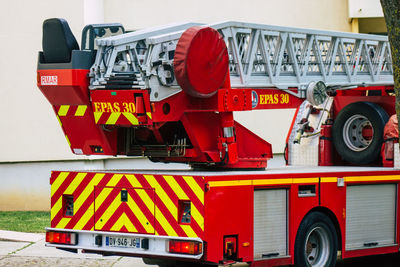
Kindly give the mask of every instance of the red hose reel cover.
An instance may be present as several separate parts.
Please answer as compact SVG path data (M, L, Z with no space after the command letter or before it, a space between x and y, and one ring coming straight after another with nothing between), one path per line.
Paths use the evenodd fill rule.
M174 58L174 72L178 83L183 89L187 93L192 96L205 98L213 95L223 84L229 72L229 58L225 42L220 34L216 30L209 27L199 26L188 28L181 36L176 47Z

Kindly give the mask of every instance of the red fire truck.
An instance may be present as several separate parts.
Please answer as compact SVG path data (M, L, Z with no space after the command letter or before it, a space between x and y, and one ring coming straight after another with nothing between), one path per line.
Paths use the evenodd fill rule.
M384 129L390 115L394 114L393 73L390 49L387 37L233 22L204 25L193 23L173 24L126 33L121 24L88 25L83 29L81 49L64 19L47 19L43 25L43 51L39 52L37 85L51 104L73 153L78 155L145 156L156 162L176 162L190 164L192 170L53 171L51 175L51 225L46 234L46 245L71 251L143 257L145 262L166 266L173 264L186 266L228 264L245 261L252 266L273 266L294 264L298 266L334 266L339 252L342 258L399 252L399 181L397 135L387 136ZM234 112L290 108L296 111L286 139L285 165L267 167L267 161L273 157L270 144L234 120ZM274 131L274 125L267 125L268 131ZM260 116L260 126L265 124Z

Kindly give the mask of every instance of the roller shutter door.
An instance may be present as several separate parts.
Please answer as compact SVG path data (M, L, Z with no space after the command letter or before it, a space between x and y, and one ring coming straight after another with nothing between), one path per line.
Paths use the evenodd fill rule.
M254 191L254 259L264 259L287 255L287 189L269 189L267 190L258 190Z
M383 184L379 185L361 185L347 186L346 207L346 250L385 246L390 245L395 243L395 228L396 200L397 192L395 184Z

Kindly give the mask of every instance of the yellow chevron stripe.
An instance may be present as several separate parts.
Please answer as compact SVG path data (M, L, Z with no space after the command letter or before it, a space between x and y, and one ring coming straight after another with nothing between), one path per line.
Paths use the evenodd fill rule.
M138 232L137 230L129 219L127 215L124 213L122 213L122 214L117 220L113 226L112 226L110 230L113 231L117 231L121 230L122 227L125 226L129 232Z
M147 207L153 216L154 216L154 209L155 205L153 201L148 195L146 191L149 191L149 189L145 190L144 189L142 190L136 190L136 192L139 196ZM134 175L125 175L125 176L132 186L134 188L143 188L143 187Z
M147 219L141 210L137 205L136 203L128 193L128 199L127 203L128 205L135 215L146 231L148 233L153 233L154 231L154 229L152 225L150 225L154 223L153 222L149 223ZM137 191L142 191L145 189L134 189ZM153 208L151 210L155 208L153 206Z
M183 176L183 178L195 194L204 206L204 192L200 187L197 182L196 182L192 176Z
M58 214L62 207L62 195L55 203L51 208L51 219L52 221L54 217Z
M115 187L120 181L124 175L122 174L114 174L110 180L107 184L107 186L111 187Z
M95 224L95 228L99 230L101 230L104 226L106 222L107 222L117 209L120 205L121 201L120 199L120 195L118 194L102 215L100 218L96 218ZM103 194L108 195L112 190L112 188L104 188L101 194ZM97 201L95 201L95 205L96 209L99 207L101 206L97 204Z
M65 191L64 190L64 194L69 195L73 194L73 193L81 182L86 177L87 173L78 173L76 176Z
M177 195L180 200L187 200L189 199L185 192L182 189L176 181L173 176L163 176L163 177L172 189Z
M133 188L142 188L142 186L135 176L133 175L131 175L125 174L125 176Z
M84 116L85 112L86 112L87 106L85 105L79 105L75 113L75 116Z
M64 217L64 219L63 217L57 225L56 228L65 228L65 227L71 219L72 218L68 218Z
M171 200L162 187L159 185L154 176L150 175L144 175L144 176L152 187L156 189L155 190L156 194L160 197L161 200L165 205L175 219L177 220L177 208L173 202Z
M184 200L188 200L189 198L176 181L173 176L163 176L164 178L173 190L177 195L179 199ZM192 217L197 223L202 230L204 230L204 219L203 217L195 206L195 205L191 204L191 215ZM188 236L193 237L198 236L194 233L192 228L188 229L186 226L184 230L184 228L182 228ZM189 233L190 229L193 233ZM185 225L180 225L183 226Z
M171 226L162 213L158 208L157 205L155 209L156 214L156 218L159 222L163 229L164 229L168 236L177 236L177 234L173 228Z
M65 180L69 174L69 172L61 172L52 184L51 187L51 196L55 195L54 194Z
M93 112L95 121L96 125L97 124L103 113L104 112Z
M73 229L78 230L82 230L83 228L87 223L92 216L93 216L94 212L94 204L92 203L88 208L84 214L83 214L79 220L75 225L73 228Z
M204 218L198 210L195 205L192 204L191 207L191 215L192 217L197 223L202 230L204 230Z
M123 115L129 120L132 125L138 125L139 123L137 118L133 114L128 112L124 112Z
M96 209L100 207L112 190L114 188L103 188L99 194L97 194L97 197L95 199L95 205Z
M113 112L115 113L111 113L108 119L105 124L110 125L115 125L115 124L117 121L121 114L120 112Z
M151 119L152 119L152 115L151 112L146 112L147 116Z
M74 213L77 214L83 204L89 197L93 197L93 193L94 187L95 186L99 183L104 176L106 174L100 173L96 173L92 179L86 187L79 196L74 203ZM77 230L82 230L94 213L94 203L92 202L90 206L87 209L73 228Z
M104 176L106 174L98 173L94 175L94 176L86 187L74 202L74 209L76 214L87 199L89 197L93 197L93 193L94 187L95 186L99 183ZM88 220L93 213L89 214L88 214L87 210L80 220L81 221L86 219ZM87 220L85 223L86 224Z
M153 201L149 196L146 191L147 190L138 190L136 191L139 196L143 201L148 208L152 215L154 216L155 209L154 211L154 209L155 205Z
M175 231L166 219L160 210L155 205L153 201L149 196L146 191L147 190L136 190L137 193L142 200L149 209L151 213L159 223L161 226L169 236L177 236L176 232ZM139 182L134 175L126 175L126 176L132 185L132 186L136 187L142 187L142 186ZM155 177L151 176L153 183L154 184ZM156 231L155 230L155 235L159 235L160 234ZM132 179L135 178L135 180L129 180ZM155 188L155 185L151 187Z
M197 237L196 233L195 233L190 225L180 225L181 227L188 237Z
M59 109L58 114L60 116L66 116L68 112L70 106L68 105L61 105Z

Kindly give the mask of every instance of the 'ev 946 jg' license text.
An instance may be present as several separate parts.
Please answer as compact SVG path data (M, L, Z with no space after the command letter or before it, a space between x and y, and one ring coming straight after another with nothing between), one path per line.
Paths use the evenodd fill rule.
M140 238L119 237L116 237L106 236L106 246L113 247L132 248L140 248Z

